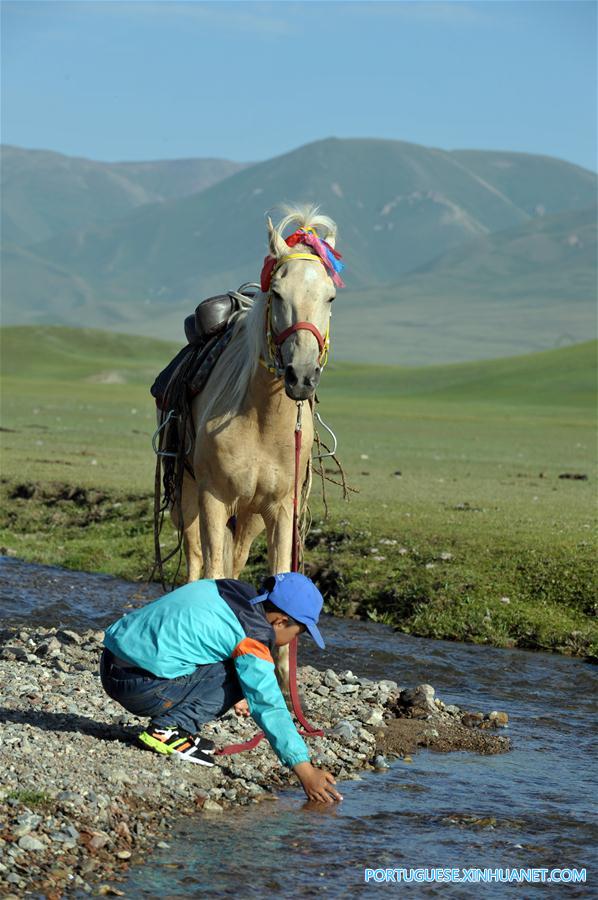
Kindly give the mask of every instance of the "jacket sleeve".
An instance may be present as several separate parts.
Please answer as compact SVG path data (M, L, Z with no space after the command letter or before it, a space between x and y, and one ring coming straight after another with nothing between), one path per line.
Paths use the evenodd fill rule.
M233 653L233 657L237 673L252 716L263 731L280 760L285 766L291 767L310 759L308 748L296 729L277 681L274 669L274 662L268 648L262 643L251 638L246 638L238 644Z

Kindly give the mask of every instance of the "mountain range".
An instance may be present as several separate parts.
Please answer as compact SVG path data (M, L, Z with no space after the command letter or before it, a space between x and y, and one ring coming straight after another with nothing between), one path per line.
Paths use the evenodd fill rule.
M398 141L332 138L313 143L273 159L251 164L202 159L145 163L100 163L39 151L3 148L3 324L57 324L89 326L174 338L182 337L182 318L203 298L258 278L266 245L265 213L284 201L315 202L339 224L338 247L345 257L347 291L339 292L334 311L334 346L339 359L413 364L499 356L586 339L593 331L596 288L596 175L561 159L510 152L435 149Z

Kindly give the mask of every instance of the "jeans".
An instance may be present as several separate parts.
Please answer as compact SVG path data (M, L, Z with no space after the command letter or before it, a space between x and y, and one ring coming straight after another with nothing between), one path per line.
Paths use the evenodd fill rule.
M232 659L199 666L190 675L169 679L159 677L139 669L119 667L113 663L112 653L104 648L100 662L100 674L103 687L109 696L134 715L151 717L153 726L161 728L170 728L178 726L193 734L198 732L202 724L221 717L236 703L244 697Z

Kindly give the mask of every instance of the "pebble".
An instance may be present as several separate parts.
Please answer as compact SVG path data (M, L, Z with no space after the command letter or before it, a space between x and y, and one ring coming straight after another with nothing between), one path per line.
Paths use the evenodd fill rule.
M207 812L222 813L224 808L217 802L213 800L208 798L203 802L202 810Z
M384 725L384 720L382 712L378 709L373 709L371 713L364 720L365 724L375 727L379 727Z
M374 759L373 764L375 768L380 770L385 769L391 768L385 756L383 755L377 755Z
M338 688L341 684L341 680L333 670L329 669L325 672L323 681L326 686L331 689Z
M497 711L493 711L489 713L488 719L493 722L497 725L503 727L507 727L509 722L509 718L507 712Z
M53 657L59 655L61 651L61 644L55 637L51 637L47 640L42 642L37 646L36 653L40 656L49 656Z
M277 799L274 791L296 781L293 773L281 767L266 740L248 754L226 757L224 763L210 768L172 763L161 755L141 752L134 744L134 735L145 724L103 694L97 672L103 632L23 626L5 629L0 635L0 680L3 690L3 706L16 714L5 722L0 746L1 798L6 798L7 823L3 831L12 841L0 840L0 897L10 890L20 895L44 896L44 880L51 871L57 897L75 889L77 893L123 893L99 884L98 878L111 879L112 867L156 847L168 851L169 845L158 837L166 836L182 810L220 815L232 807ZM388 678L379 682L361 678L349 670L339 673L306 666L299 669L299 681L314 720L326 733L309 741L315 764L318 760L339 780L360 778L358 772L371 766L388 768L387 760L375 747L387 734L385 716L403 715L397 682ZM221 745L243 741L255 734L255 723L229 715L205 726L204 735ZM434 689L427 685L413 689L417 699L434 697ZM43 764L32 766L32 755L44 747ZM435 714L450 723L448 712L434 705ZM31 807L37 794L40 808Z
M42 851L46 849L46 845L36 838L28 834L26 834L20 838L17 845L24 851Z
M331 733L341 738L346 741L350 742L354 740L356 735L356 731L353 725L349 722L345 720L340 720L333 728Z
M30 829L34 829L42 820L42 816L33 813L27 812L19 816L18 816L16 820L19 825L28 825Z
M65 629L60 629L57 633L57 638L63 642L73 644L80 645L83 641L82 637L76 632L71 630Z

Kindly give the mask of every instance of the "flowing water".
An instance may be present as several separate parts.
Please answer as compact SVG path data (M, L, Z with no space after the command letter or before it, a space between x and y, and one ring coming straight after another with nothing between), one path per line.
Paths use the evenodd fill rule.
M597 718L597 671L581 659L428 640L402 635L385 626L324 617L322 628L328 647L323 653L303 643L300 660L325 668L352 669L355 673L374 678L391 678L406 686L431 682L442 700L473 710L503 709L510 714L511 753L486 757L467 753L439 754L420 751L410 763L396 761L388 771L363 775L363 780L341 784L344 802L325 809L306 806L301 790L282 791L279 800L207 817L181 812L181 822L169 839L170 849L157 850L143 867L134 868L122 888L128 897L261 897L269 894L285 898L324 894L333 897L390 890L408 890L412 896L484 896L534 897L551 890L554 897L598 896L595 742ZM159 592L107 577L28 565L16 560L3 560L0 569L0 615L6 620L100 628L120 615L128 605L136 605ZM411 884L406 886L364 883L364 869L464 868L587 868L588 884L524 885Z

